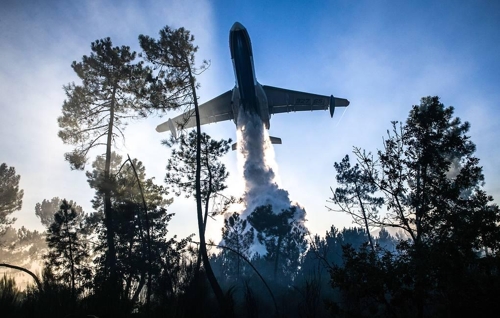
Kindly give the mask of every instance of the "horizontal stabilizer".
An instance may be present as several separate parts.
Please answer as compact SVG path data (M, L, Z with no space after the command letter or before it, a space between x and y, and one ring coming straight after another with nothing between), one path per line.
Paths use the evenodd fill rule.
M281 138L270 136L271 143L274 144L282 144L282 142Z
M282 142L281 138L275 137L270 136L270 140L272 144L282 144ZM232 149L233 151L237 149L237 143L235 143L232 145Z
M347 107L350 103L347 99L339 98L337 98L332 95L330 97L330 104L329 106L330 110L330 114L332 118L333 116L335 111L335 107Z

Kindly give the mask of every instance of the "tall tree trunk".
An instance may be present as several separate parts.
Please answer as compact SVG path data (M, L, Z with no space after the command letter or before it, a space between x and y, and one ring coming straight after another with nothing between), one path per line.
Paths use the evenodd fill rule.
M355 183L356 189L356 195L362 211L365 227L368 237L369 243L373 252L375 252L375 250L373 242L371 235L369 231L369 227L367 217L365 208L362 200L361 199L359 192L359 189L357 183Z
M277 237L278 238L276 250L275 262L274 267L274 278L276 281L277 277L278 265L279 260L279 256L282 242L283 238L281 235Z
M107 255L107 264L109 268L110 277L109 278L111 297L113 298L117 296L118 292L118 283L116 267L116 253L114 241L114 232L111 201L111 188L110 190L111 182L110 178L111 156L111 150L113 130L114 120L114 110L116 102L116 85L112 91L108 129L106 149L106 157L104 175L104 208L105 222L107 237L106 235L108 248Z
M73 246L72 241L71 234L69 231L69 226L68 222L67 211L64 211L65 215L66 230L66 234L68 238L69 242L69 250L71 281L71 299L73 307L76 303L75 283L76 279L75 274L75 267L73 253Z
M200 252L202 256L203 262L207 277L218 302L222 317L229 316L229 308L227 308L223 292L215 276L210 264L207 253L204 229L205 231L202 206L201 195L201 136L200 119L195 82L190 65L189 60L185 57L186 64L188 71L195 109L197 134L196 169L196 191L197 211L200 240Z
M204 234L206 230L206 226L208 217L209 199L207 199L205 203L205 209L203 223L203 232ZM200 269L201 265L201 260L202 258L201 253L201 249L199 249L198 254L198 256L196 264L196 273L198 273ZM211 194L210 190L207 196L209 198Z
M132 281L132 274L131 274L127 277L123 295L128 298ZM127 257L129 260L132 256L133 240L133 237L129 242L129 247L127 253Z
M239 283L240 279L240 257L238 254L237 261L237 280ZM240 253L241 249L239 235L236 236L237 242L237 252Z
M141 183L134 164L129 155L127 155L131 166L132 166L134 174L136 178L140 192L142 200L143 207L145 215L147 238L147 262L148 264L147 269L148 273L147 290L147 313L149 316L152 281L152 261L151 246L150 225L149 221L148 210L144 194ZM138 217L140 234L141 242L144 242L142 230L142 222L140 217L140 213L138 213ZM141 280L143 276L141 273Z

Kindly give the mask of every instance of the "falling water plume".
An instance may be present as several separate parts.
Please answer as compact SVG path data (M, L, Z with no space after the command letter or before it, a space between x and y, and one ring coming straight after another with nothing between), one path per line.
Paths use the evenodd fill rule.
M277 165L274 159L274 152L267 131L264 127L261 119L256 115L248 113L244 111L240 111L238 118L238 145L239 157L243 162L243 175L245 182L245 191L243 197L244 210L241 215L245 218L249 216L257 207L265 205L271 205L274 213L279 213L283 210L288 209L292 206L296 207L294 218L297 223L303 225L305 218L305 210L297 204L290 201L289 194L286 190L282 189L278 186L276 171ZM262 255L264 248L255 239L253 251Z

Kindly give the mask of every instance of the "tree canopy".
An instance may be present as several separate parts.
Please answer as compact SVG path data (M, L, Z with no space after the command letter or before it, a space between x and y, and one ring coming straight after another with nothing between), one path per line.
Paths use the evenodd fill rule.
M484 178L478 158L474 157L475 147L467 133L471 125L453 116L454 107L445 107L437 97L424 97L419 105L413 105L405 124L394 122L381 150L374 155L359 148L353 149L358 163L351 168L348 156L339 164L335 164L339 186L334 192L333 201L367 227L391 227L403 231L407 239L400 240L396 251L383 249L381 245L371 251L345 246L343 252L344 264L333 266L331 270L332 286L343 291L344 306L334 307L347 313L362 316L370 314L420 317L481 312L495 305L486 298L476 299L474 304L469 301L470 295L479 294L484 296L485 290L479 282L486 278L498 283L498 276L492 272L499 248L500 236L500 210L491 197L482 189ZM353 205L351 199L352 194L359 195ZM479 266L480 270L470 270Z
M73 169L83 169L87 161L87 154L93 148L99 146L110 147L119 138L124 138L123 131L127 123L127 119L136 117L142 108L136 93L144 85L147 74L147 69L143 67L142 62L133 63L137 55L128 46L114 47L110 38L106 38L92 42L90 56L84 55L81 62L74 61L71 66L81 81L81 86L73 83L63 86L67 97L63 104L62 115L57 119L61 129L58 134L64 143L76 146L72 152L66 153L65 157Z
M19 188L20 175L16 175L16 171L14 167L10 167L3 163L0 166L0 226L4 226L12 223L16 220L8 217L9 215L14 212L21 209L24 192L23 190Z
M84 55L81 62L74 61L71 66L81 81L81 86L73 83L63 86L67 97L63 104L62 115L58 119L60 130L58 135L64 143L76 146L73 151L65 154L65 159L69 162L72 169L83 170L88 159L87 155L91 149L101 146L105 146L105 164L103 176L98 186L104 197L103 207L104 213L104 222L107 228L107 246L108 250L107 263L109 269L110 295L115 297L118 293L117 288L116 255L114 239L113 211L111 205L110 173L111 159L111 150L117 139L124 138L124 129L129 118L133 118L142 113L139 95L139 91L145 84L149 69L143 67L143 62L133 63L136 57L136 53L130 50L129 46L113 47L110 37L92 42L90 56Z
M71 299L75 303L77 295L83 291L86 283L89 281L91 272L88 260L90 255L88 243L82 236L82 228L83 226L81 212L74 208L65 200L63 200L59 210L54 214L53 221L48 228L46 240L49 250L45 258L47 263L53 271L56 279L61 281L70 288L72 295Z

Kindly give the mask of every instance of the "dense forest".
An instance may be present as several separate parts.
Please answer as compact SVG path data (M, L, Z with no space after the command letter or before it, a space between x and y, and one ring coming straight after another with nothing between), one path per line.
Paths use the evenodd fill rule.
M200 130L196 75L208 68L208 63L196 64L194 38L185 28L173 29L167 26L159 32L159 39L139 35L140 53L132 52L128 46L115 47L109 37L91 43L91 53L71 65L81 82L64 85L66 96L58 122L60 140L74 148L64 157L72 169L85 171L89 187L96 191L92 202L93 212L84 211L76 202L56 197L38 202L34 212L46 229L43 233L15 227L12 213L21 209L23 194L14 165L0 164L0 268L9 270L0 280L0 312L3 317L406 317L497 316L500 308L497 296L500 292L500 210L483 188L484 176L468 132L471 125L455 117L453 107L443 105L437 97L423 97L418 105L411 106L406 121L388 123L389 129L377 151L354 148L353 153L333 165L332 172L337 181L329 199L329 210L350 214L356 227L340 229L333 225L324 235L309 233L304 223L304 210L291 204L278 209L274 204L251 205L251 212L234 211L231 205L259 192L246 193L242 198L224 197L228 172L220 159L229 151L231 140L215 140ZM122 156L114 152L114 145L125 137L125 126L134 119L179 109L190 111L198 127L163 142L171 151L163 185L146 176L146 168L139 159ZM198 234L180 238L169 232L169 222L176 215L168 208L176 194L196 200ZM221 243L205 239L206 223L213 214L224 215ZM21 289L15 275L21 271L31 276L27 288Z

